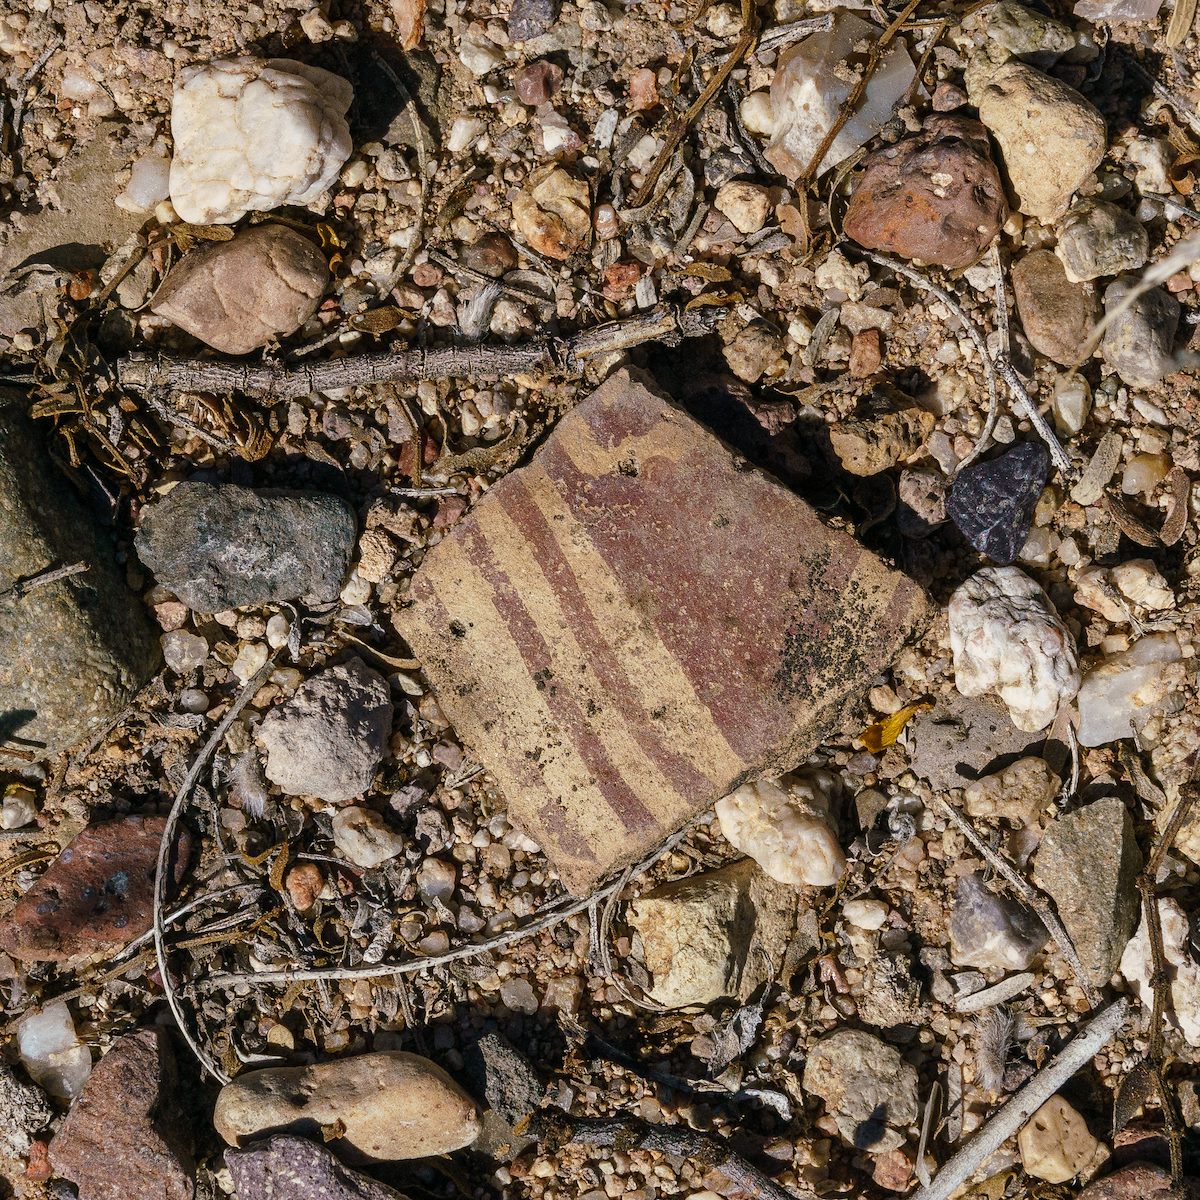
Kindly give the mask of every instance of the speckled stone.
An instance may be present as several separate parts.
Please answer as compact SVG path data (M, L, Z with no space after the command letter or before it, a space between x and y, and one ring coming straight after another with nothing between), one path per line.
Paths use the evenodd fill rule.
M194 1192L194 1165L191 1134L179 1106L179 1078L167 1031L161 1027L140 1029L117 1040L93 1071L50 1146L50 1157L55 1173L75 1183L81 1200L191 1200Z
M340 1163L332 1153L319 1143L290 1135L275 1135L242 1150L226 1150L225 1159L239 1200L406 1200L402 1193Z
M158 645L140 599L129 590L109 537L99 528L66 478L53 466L45 449L45 434L25 414L29 398L0 389L0 592L51 567L87 561L88 572L20 595L0 595L0 742L47 756L72 747L125 707L133 693L150 678L159 660Z
M1035 507L1048 478L1050 456L1041 442L1018 443L995 459L969 466L959 473L952 484L946 503L946 512L971 545L1000 565L1010 565L1017 557L1028 535Z
M166 818L132 816L88 827L76 836L18 902L0 933L0 948L22 962L62 962L78 956L114 952L146 932L152 924L154 874ZM177 843L175 879L182 878L190 852L192 838L183 830Z
M337 598L346 576L358 526L353 510L339 497L324 494L190 481L181 483L146 511L136 538L137 553L159 582L195 611L210 613L243 606L301 598L312 604L327 603Z
M471 754L491 771L507 798L510 815L546 850L570 889L585 890L611 869L630 864L689 818L762 771L794 765L818 743L922 621L927 604L920 590L846 535L830 530L795 494L734 456L724 444L650 386L649 378L621 370L562 419L529 465L501 479L424 559L396 624L423 663L440 704Z

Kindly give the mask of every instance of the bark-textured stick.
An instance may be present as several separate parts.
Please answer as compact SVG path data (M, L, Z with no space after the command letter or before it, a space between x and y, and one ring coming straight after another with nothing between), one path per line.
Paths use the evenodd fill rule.
M921 1187L910 1200L946 1200L973 1176L976 1170L987 1161L1006 1140L1017 1132L1035 1111L1052 1096L1105 1045L1116 1035L1126 1018L1129 1001L1123 997L1103 1011L1053 1059L1049 1065L1032 1079L996 1113L983 1126L941 1169L928 1187Z
M285 398L338 388L414 380L462 378L500 378L559 367L574 372L586 358L673 336L693 337L709 331L722 310L710 309L687 314L662 304L644 315L604 325L566 338L540 338L513 345L482 345L382 352L302 365L283 363L252 364L214 359L175 360L164 356L156 359L134 356L121 359L117 367L119 383L135 391L163 387L179 390L260 393Z

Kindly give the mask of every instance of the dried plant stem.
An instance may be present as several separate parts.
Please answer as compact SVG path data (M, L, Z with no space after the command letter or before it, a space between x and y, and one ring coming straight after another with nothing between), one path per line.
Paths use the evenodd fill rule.
M1035 982L1035 976L1027 971L1010 976L994 985L955 999L954 1004L955 1011L961 1013L971 1013L1006 1002L1022 992Z
M1019 416L1028 419L1049 451L1056 468L1068 482L1073 482L1080 476L1053 431L1042 415L1007 356L1002 356L996 363L996 369L1010 391L1013 401L1013 406Z
M981 1127L960 1151L952 1157L938 1173L930 1185L915 1192L910 1200L948 1200L1000 1147L1008 1138L1015 1134L1034 1112L1053 1095L1104 1046L1116 1035L1126 1018L1129 1001L1123 997L1103 1011L1053 1059L1049 1065L1032 1079Z
M632 1116L596 1117L577 1117L558 1110L541 1110L531 1115L527 1132L552 1149L568 1144L579 1144L601 1148L642 1149L689 1161L707 1170L717 1170L730 1182L731 1190L762 1200L796 1200L796 1195L773 1180L726 1145L707 1135L682 1126L654 1125Z
M237 717L266 681L276 664L272 655L241 691L200 751L177 792L166 821L160 845L155 874L152 934L156 960L165 996L182 1036L204 1069L222 1084L229 1082L229 1077L196 1041L189 1030L187 1021L175 992L166 958L164 939L164 906L169 867L179 822L197 782Z
M1190 814L1200 792L1194 780L1181 788L1167 824L1138 880L1152 960L1151 980L1153 1001L1150 1016L1150 1034L1145 1066L1158 1093L1168 1137L1173 1181L1177 1187L1182 1186L1183 1175L1181 1123L1174 1098L1165 1084L1165 1014L1170 1004L1169 967L1165 953L1157 892L1158 873L1179 832Z
M90 564L85 561L75 563L56 568L45 570L31 577L18 581L0 592L0 600L10 596L17 599L37 589L90 570Z
M524 940L573 916L593 908L624 889L630 879L641 876L675 847L691 827L690 823L662 843L646 858L588 896L561 902L526 924L483 941L461 945L441 954L398 961L359 965L354 967L294 968L256 972L232 972L214 975L198 983L201 990L208 991L244 984L260 985L325 980L366 979L412 974L486 954Z
M961 812L939 795L934 794L934 802L955 825L978 853L1005 879L1020 898L1033 909L1049 931L1075 976L1091 1008L1097 1008L1099 997L1089 980L1071 940L1054 910L1043 895L1039 892L1011 865L1006 858L987 844Z
M192 391L264 393L277 398L289 398L332 389L405 381L459 378L502 378L557 369L575 372L591 357L627 349L650 341L699 336L709 331L724 310L709 309L688 313L661 304L643 315L586 330L567 338L540 338L509 346L482 345L394 351L336 359L305 365L279 363L251 364L210 359L177 360L166 357L127 356L116 364L120 385L137 390L161 388Z

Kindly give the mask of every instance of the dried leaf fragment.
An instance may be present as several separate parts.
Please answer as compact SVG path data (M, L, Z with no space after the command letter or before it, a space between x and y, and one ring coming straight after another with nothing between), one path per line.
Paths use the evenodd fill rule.
M909 720L918 713L932 709L935 705L932 700L922 698L902 708L896 712L868 726L862 733L859 739L868 751L876 754L895 743Z

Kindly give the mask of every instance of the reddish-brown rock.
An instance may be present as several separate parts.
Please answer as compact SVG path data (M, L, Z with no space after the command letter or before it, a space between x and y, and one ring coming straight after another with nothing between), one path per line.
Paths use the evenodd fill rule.
M471 754L489 768L507 796L510 814L544 847L570 889L582 891L611 869L631 863L685 821L757 773L797 764L839 721L844 707L885 667L926 613L923 593L846 535L830 530L802 500L734 455L702 426L629 372L621 371L563 418L528 466L500 480L425 558L411 585L412 604L394 619L424 664L440 704Z
M243 354L262 346L274 336L292 333L314 314L331 277L323 254L314 243L293 228L269 222L242 230L229 241L217 242L188 253L168 274L153 298L151 310L224 354Z
M76 836L18 902L0 932L0 949L23 962L59 962L82 956L116 951L151 928L155 869L165 818L133 816L88 827ZM181 877L190 849L190 837L184 832L178 842L176 875Z
M1196 1193L1194 1184L1178 1190L1173 1187L1169 1170L1146 1162L1134 1162L1091 1184L1078 1193L1078 1200L1181 1200Z
M979 122L955 116L940 115L929 118L920 133L877 151L866 160L866 168L854 191L843 223L846 234L862 246L950 268L962 268L977 260L999 231L1008 215L1002 182L990 153L986 131Z
M76 1184L81 1200L192 1200L195 1168L190 1137L178 1106L179 1087L176 1066L165 1029L146 1027L118 1040L95 1068L49 1148L54 1172Z
M514 90L518 98L523 104L534 107L547 103L557 95L561 87L564 76L562 68L548 60L543 59L527 64L516 73L514 80Z

